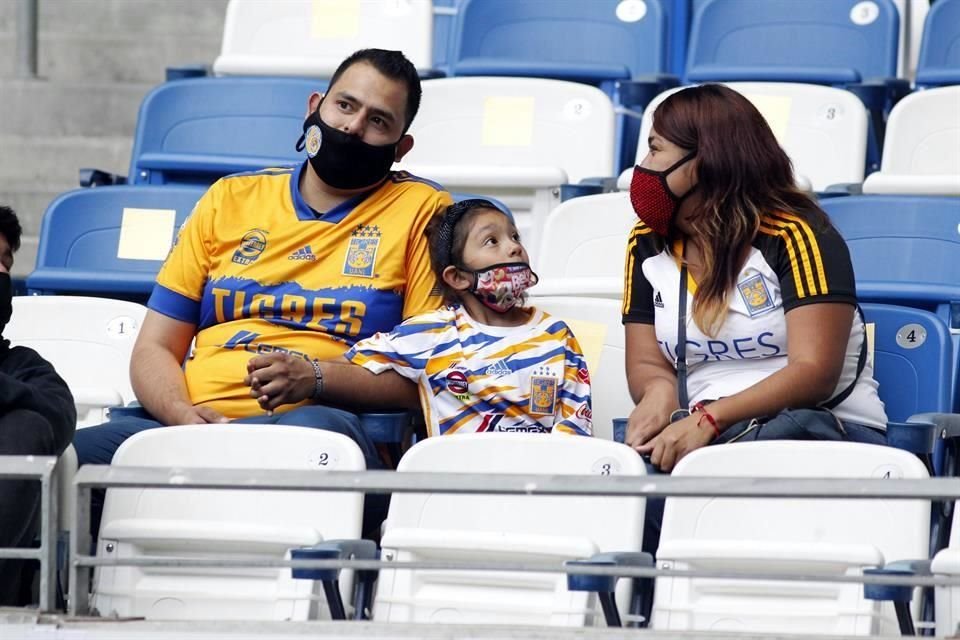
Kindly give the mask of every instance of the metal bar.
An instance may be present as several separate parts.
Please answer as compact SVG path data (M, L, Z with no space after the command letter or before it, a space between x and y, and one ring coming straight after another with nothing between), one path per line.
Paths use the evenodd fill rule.
M91 488L78 485L74 519L70 536L70 555L68 613L72 616L87 615L89 607L89 590L92 571L91 566L80 563L79 560L91 552L90 520L91 496Z
M953 500L960 497L960 478L889 479L881 478L823 478L620 476L501 474L372 471L352 472L343 471L281 470L218 469L84 465L77 473L75 480L77 487L246 489L308 491L354 491L372 493L416 493L566 495L676 497L886 499Z
M39 610L43 612L50 612L56 607L57 537L57 503L56 478L51 469L47 468L41 480L41 520L40 547L39 551L40 561Z
M38 65L38 0L20 0L18 6L17 33L17 69L19 77L28 79L37 77Z
M528 572L598 575L645 578L666 577L707 578L731 578L735 579L804 582L873 584L903 586L960 586L960 577L936 576L850 575L825 576L821 575L708 570L688 570L627 566L564 566L560 563L517 562L399 561L331 559L317 560L252 559L248 557L228 556L209 558L142 556L134 558L106 558L87 555L78 555L73 558L74 567L121 566L203 568L220 568L229 567L326 569L337 568L363 570L380 570L387 569L408 570Z
M4 455L0 458L0 478L7 479L31 479L38 480L46 473L52 473L57 461L56 456L36 456Z
M30 548L0 548L0 559L18 559L41 560L42 558L40 549Z

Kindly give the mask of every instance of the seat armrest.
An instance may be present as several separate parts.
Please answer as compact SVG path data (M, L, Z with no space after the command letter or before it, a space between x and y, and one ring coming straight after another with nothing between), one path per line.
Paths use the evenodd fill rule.
M641 112L657 95L669 89L680 85L680 81L677 76L669 74L658 74L646 76L640 76L630 80L619 81L616 85L617 98L619 105Z
M871 78L863 81L847 82L844 88L858 96L867 108L871 111L885 113L902 98L910 92L910 86L907 80L895 78Z
M890 422L887 426L887 442L890 446L917 454L929 454L933 451L938 430L936 424L931 420L922 419L917 416L911 416L908 422Z
M94 168L79 168L79 185L82 187L92 187L103 186L122 185L127 183L127 177Z
M948 413L940 413L930 412L926 413L914 414L908 418L908 423L927 423L935 425L935 432L934 437L946 440L960 437L960 414Z
M165 75L166 81L181 80L185 79L205 77L211 75L211 69L209 65L203 64L187 64L183 65L167 67Z
M309 547L291 550L291 560L328 560L339 559L372 560L379 559L376 545L373 541L361 539L342 539L328 541ZM334 620L346 620L346 614L339 588L340 568L292 568L293 579L304 579L321 581L331 615ZM363 619L372 594L372 587L378 573L373 570L362 570L357 572L358 586L354 618Z
M396 411L368 412L357 413L361 427L375 443L385 443L390 444L403 442L406 431L410 425L412 418L410 412L402 410Z
M911 585L864 584L864 597L869 600L880 601L893 601L900 629L902 636L915 636L915 630L909 604L912 600L915 587ZM892 562L884 566L865 570L863 575L878 576L930 576L930 560L909 560Z
M564 566L573 567L654 567L654 560L651 554L644 552L606 552L597 554L589 558L564 562ZM573 591L586 591L591 592L614 591L616 583L621 576L609 575L575 574L568 574L567 578L568 590Z

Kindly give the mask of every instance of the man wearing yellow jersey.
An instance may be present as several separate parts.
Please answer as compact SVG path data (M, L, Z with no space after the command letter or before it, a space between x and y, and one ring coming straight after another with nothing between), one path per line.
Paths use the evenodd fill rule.
M80 463L109 463L116 448L130 435L145 429L168 425L233 421L298 425L330 429L353 437L363 449L369 468L381 466L374 446L353 413L326 405L367 405L418 406L416 387L400 378L378 381L374 391L360 369L354 381L349 367L327 388L322 383L319 362L338 359L357 341L391 329L405 318L440 307L423 230L433 215L451 203L450 196L436 184L389 168L414 146L407 132L419 106L421 88L414 66L399 52L372 49L357 51L339 66L325 95L314 93L309 97L303 135L297 147L305 147L309 159L298 167L270 169L223 178L209 189L186 222L161 270L132 356L131 377L139 401L155 420L120 419L78 432L74 442ZM317 371L317 391L309 401L283 408L286 412L264 414L246 381L248 361L256 355L280 353L309 362Z

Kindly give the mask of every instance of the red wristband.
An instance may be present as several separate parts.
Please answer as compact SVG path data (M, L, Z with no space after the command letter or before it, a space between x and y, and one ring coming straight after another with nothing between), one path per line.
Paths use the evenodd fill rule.
M694 407L694 411L701 414L696 426L700 427L705 417L715 433L715 437L720 437L720 431L716 419L708 412L702 402L697 402Z

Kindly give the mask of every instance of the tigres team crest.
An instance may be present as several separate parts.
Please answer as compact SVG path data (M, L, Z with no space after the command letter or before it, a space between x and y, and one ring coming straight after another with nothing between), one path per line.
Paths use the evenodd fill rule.
M529 411L530 415L553 415L555 412L558 381L555 377L549 376L533 375L530 379L531 388L530 392Z
M738 290L751 317L761 314L774 308L774 302L767 287L762 274L757 274L737 284Z
M343 275L373 278L375 269L376 260L381 234L378 226L372 225L359 225L351 236L342 271Z
M316 156L322 143L322 133L320 129L317 125L312 125L307 131L304 138L304 146L309 157L312 158Z

